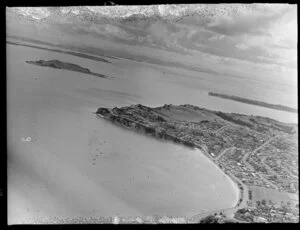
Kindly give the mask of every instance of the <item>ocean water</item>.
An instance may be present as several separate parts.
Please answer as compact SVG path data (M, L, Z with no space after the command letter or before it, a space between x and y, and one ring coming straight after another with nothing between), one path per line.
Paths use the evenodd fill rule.
M98 107L113 107L140 103L151 106L157 106L167 103L179 104L188 103L212 109L244 113L253 112L257 115L269 115L273 118L280 117L288 119L285 113L243 105L238 106L233 102L207 96L207 87L202 86L197 79L191 88L184 84L181 76L171 74L162 79L160 67L124 60L112 60L112 64L104 63L52 52L7 44L7 99L8 135L8 211L10 223L17 223L27 218L56 216L63 217L88 216L103 216L168 215L191 216L205 210L233 207L238 198L237 186L200 152L170 143L166 143L125 130L97 117L94 113ZM111 79L103 79L75 72L54 69L27 64L26 60L54 59L77 64L94 72L109 75ZM192 76L186 83L191 84ZM199 88L194 86L199 84Z

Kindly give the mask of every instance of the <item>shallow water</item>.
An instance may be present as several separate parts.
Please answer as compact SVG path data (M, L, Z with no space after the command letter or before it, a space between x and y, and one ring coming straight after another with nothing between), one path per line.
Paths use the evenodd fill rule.
M188 90L176 81L161 80L157 69L132 62L112 60L115 64L109 64L32 48L8 45L7 49L8 147L9 196L8 200L10 221L15 224L19 219L40 216L56 216L62 217L85 216L121 216L165 214L174 215L193 215L202 211L230 207L237 201L237 189L223 173L200 152L170 143L166 143L125 130L97 117L94 113L98 107L113 107L139 103L149 105L160 105L166 103L182 104L189 103L205 107L214 99L204 102L204 91ZM76 64L95 72L112 76L112 79L104 79L65 70L57 70L26 64L26 60L55 59ZM216 105L220 106L219 111L227 104L216 99ZM21 140L28 137L32 138L28 143ZM235 108L232 101L228 110Z

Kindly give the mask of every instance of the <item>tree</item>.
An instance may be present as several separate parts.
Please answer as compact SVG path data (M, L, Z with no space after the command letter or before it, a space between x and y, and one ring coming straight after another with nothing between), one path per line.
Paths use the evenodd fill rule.
M257 206L260 206L261 204L261 202L260 201L256 201Z
M199 223L218 223L216 218L214 217L216 216L210 215L206 217L202 219L201 219Z
M264 198L261 202L261 204L265 206L266 204L266 200Z
M274 205L274 202L272 200L268 200L269 205L272 205L270 206Z
M276 203L271 200L269 200L269 204L272 208L273 210L275 207Z
M281 201L281 205L282 211L286 213L288 210L288 209L284 201Z

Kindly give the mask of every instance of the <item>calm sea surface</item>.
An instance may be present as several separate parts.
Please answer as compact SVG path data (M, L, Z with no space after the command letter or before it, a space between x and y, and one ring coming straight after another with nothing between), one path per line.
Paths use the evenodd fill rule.
M16 219L40 216L105 216L120 215L124 216L139 215L193 215L205 210L233 207L238 198L237 187L200 152L170 143L166 143L125 130L96 117L94 113L98 107L110 107L130 105L139 103L150 106L158 106L166 103L179 104L188 103L216 110L266 116L289 122L295 122L293 114L285 113L209 97L206 93L215 85L209 79L170 74L162 78L161 67L123 60L110 60L114 63L109 64L57 53L20 46L7 45L7 87L8 111L9 181L9 214ZM94 72L109 75L112 79L103 79L75 72L36 66L24 62L28 60L53 59L77 64ZM30 141L20 141L29 137ZM224 85L227 90L233 87Z

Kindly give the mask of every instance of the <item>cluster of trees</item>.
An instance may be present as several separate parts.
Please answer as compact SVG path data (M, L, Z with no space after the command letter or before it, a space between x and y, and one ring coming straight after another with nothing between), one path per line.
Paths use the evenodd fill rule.
M103 115L109 114L110 112L108 109L104 108L99 108L96 113Z
M282 124L281 124L276 121L269 119L265 119L270 123L273 125L271 127L276 130L284 132L289 134L293 134L294 130L295 129L291 126L289 126ZM255 119L251 118L249 120L253 123L257 124L259 126L255 129L259 132L263 132L268 130L268 128L265 128L266 125L258 123Z
M259 200L256 201L256 205L257 207L268 206L274 207L277 204L271 200L262 199L261 201ZM292 209L292 203L289 201L286 202L282 201L280 203L280 209L283 211L289 212L288 211L291 207ZM295 207L297 208L297 204Z
M203 223L201 224L208 223L235 223L234 221L227 219L227 218L221 211L219 214L215 213L214 215L210 215L200 220L199 223Z
M249 190L248 195L249 195L249 199L252 200L252 192L253 191Z
M282 125L278 123L275 123L275 126L279 128L279 130L289 134L292 134L293 132L294 127L293 129L293 127L289 126Z
M240 209L235 213L235 217L238 219L241 219L248 222L252 222L254 221L254 217L252 213L251 214L251 210L250 213L247 209L243 208L244 209Z
M221 112L216 112L216 116L217 115L223 119L234 123L239 125L246 126L252 129L254 128L254 125L250 123L246 122L243 121L239 119L235 119L234 117Z

